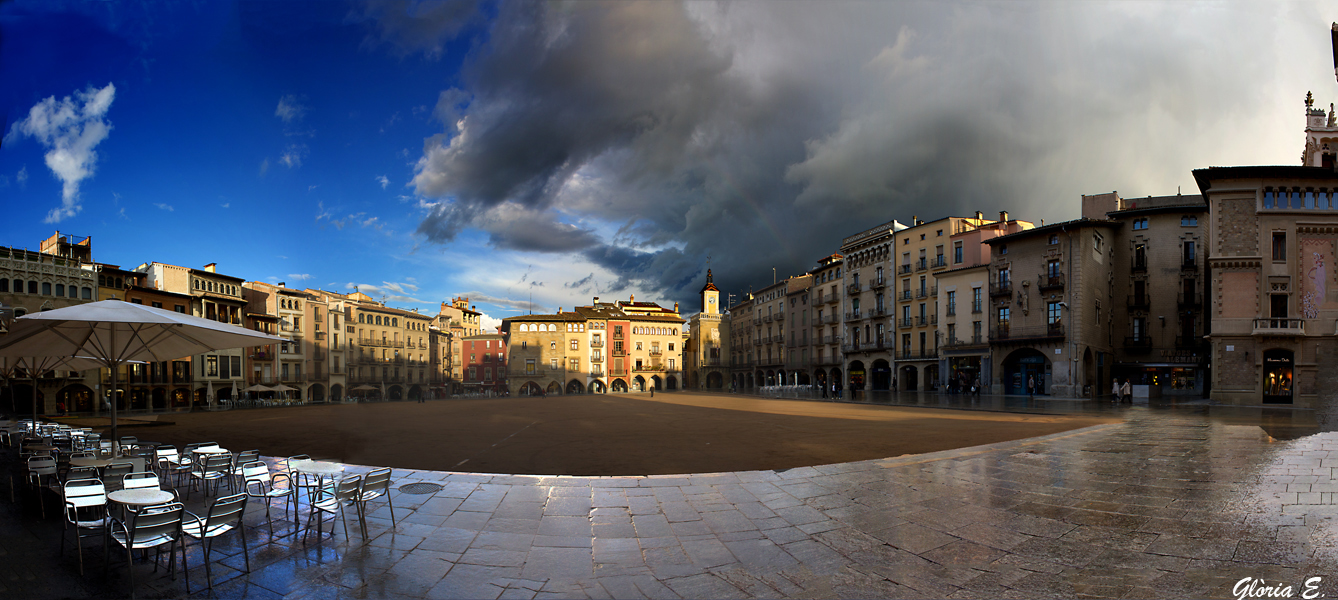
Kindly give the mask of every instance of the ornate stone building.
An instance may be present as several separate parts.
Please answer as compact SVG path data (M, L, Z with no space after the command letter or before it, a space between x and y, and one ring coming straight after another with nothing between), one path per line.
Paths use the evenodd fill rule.
M685 389L723 389L730 380L728 358L730 354L729 343L730 339L729 330L723 320L720 292L714 284L712 271L708 269L706 282L700 293L701 297L701 311L689 319L689 334L683 353L684 367L687 378Z

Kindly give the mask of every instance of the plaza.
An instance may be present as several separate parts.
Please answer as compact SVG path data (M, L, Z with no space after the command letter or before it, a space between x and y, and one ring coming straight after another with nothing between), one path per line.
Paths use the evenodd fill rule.
M1299 590L1310 579L1322 596L1335 593L1328 578L1338 560L1338 539L1333 534L1332 457L1338 440L1311 411L1187 405L1119 406L1086 402L1030 404L1024 399L985 396L978 407L1011 412L1068 412L1100 416L1106 422L1050 434L941 451L792 468L646 476L570 477L395 469L395 526L384 503L369 514L367 540L355 528L304 544L280 521L272 540L254 508L248 511L251 574L242 574L241 546L225 538L215 547L214 594L220 597L494 598L905 597L1234 597L1233 588L1245 578ZM93 566L89 576L77 577L71 557L56 559L59 534L55 521L38 522L23 502L7 505L0 537L6 559L3 592L14 597L125 596L124 568L105 581ZM178 597L186 592L182 580L159 576L139 580L139 597ZM190 546L192 591L204 587L198 546ZM407 483L433 483L434 494L411 494L399 490ZM933 398L907 394L899 402L931 405ZM837 410L848 405L804 403Z

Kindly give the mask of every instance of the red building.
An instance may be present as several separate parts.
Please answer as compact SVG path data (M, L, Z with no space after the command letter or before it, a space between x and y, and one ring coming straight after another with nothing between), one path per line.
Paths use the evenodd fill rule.
M463 386L466 392L480 392L505 393L507 389L507 358L506 337L500 334L482 334L463 338L461 352Z

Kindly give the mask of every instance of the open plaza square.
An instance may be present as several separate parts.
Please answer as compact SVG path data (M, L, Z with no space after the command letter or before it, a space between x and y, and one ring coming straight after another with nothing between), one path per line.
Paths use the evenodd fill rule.
M514 409L490 420L472 399L286 408L172 416L173 425L123 425L123 432L162 443L211 440L234 453L264 441L262 459L275 474L293 470L284 455L300 451L318 460L338 460L343 474L366 474L381 464L364 458L466 461L459 469L399 466L392 471L390 498L371 502L362 518L351 507L333 533L306 530L309 505L298 501L298 522L276 501L269 520L260 502L246 507L242 535L221 536L212 549L209 574L198 542L185 546L186 573L170 578L150 560L134 563L137 597L181 597L212 582L211 598L688 598L1002 597L1231 598L1266 585L1334 592L1329 575L1338 564L1331 477L1338 436L1316 429L1313 416L1291 410L1251 411L1205 406L1026 405L1026 398L983 397L972 411L680 393L633 397L603 396L485 402ZM59 518L42 519L32 491L20 483L0 527L0 549L6 557L1 590L12 597L123 597L129 592L124 560L116 553L105 577L100 546L85 541L83 577L68 545L61 553ZM716 464L718 471L582 476L464 472L465 465L512 465L519 470L615 470L640 460L647 473L659 466ZM749 467L750 461L787 460L782 436L818 455L830 437L870 451L843 461ZM624 450L622 428L632 428L654 452L582 463L587 443L604 443L614 455ZM198 515L227 488L212 495L194 490L186 505ZM890 403L933 404L932 399L908 394ZM372 441L404 453L366 451ZM708 440L718 451L692 451ZM473 426L450 423L471 414Z

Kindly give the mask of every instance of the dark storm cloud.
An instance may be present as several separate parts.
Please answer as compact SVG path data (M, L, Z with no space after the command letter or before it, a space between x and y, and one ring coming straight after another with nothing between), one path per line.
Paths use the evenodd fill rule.
M361 22L369 24L371 29L363 41L366 46L375 47L384 44L389 45L399 54L404 56L420 53L429 58L436 59L442 56L446 42L458 35L461 30L480 16L478 2L471 0L454 0L441 2L414 0L365 0L357 5L347 16L346 21L357 23Z
M772 266L781 276L801 273L837 249L841 238L889 220L1010 211L1019 218L1073 218L1079 194L1117 189L1127 196L1171 193L1176 184L1192 185L1190 168L1231 161L1217 132L1225 121L1251 119L1269 94L1266 83L1282 59L1277 46L1220 42L1224 31L1245 40L1272 37L1268 9L1251 5L840 3L503 3L484 43L468 58L461 87L443 92L436 113L447 131L428 140L412 184L419 195L439 199L418 230L433 241L447 242L467 226L488 232L495 247L576 254L614 274L610 290L645 289L671 300L692 301L703 281L705 258L711 255L716 284L729 293L768 285ZM594 219L618 231L600 238Z

